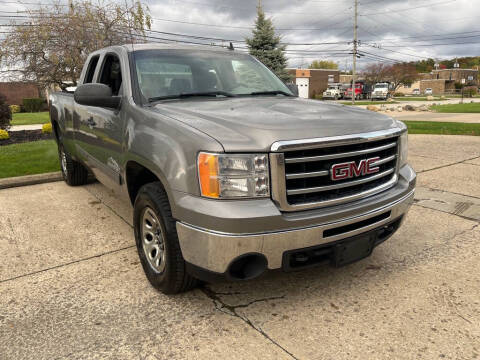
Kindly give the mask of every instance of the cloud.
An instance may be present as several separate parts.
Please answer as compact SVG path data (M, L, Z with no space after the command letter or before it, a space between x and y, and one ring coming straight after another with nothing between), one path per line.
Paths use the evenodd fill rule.
M478 22L480 11L477 1L464 0L359 0L358 37L361 42L360 50L386 58L399 61L412 61L430 57L438 59L480 55L480 26ZM353 27L353 0L262 0L263 7L286 43L307 43L340 42L342 44L287 46L290 66L306 65L315 59L330 59L339 62L342 68L351 66L351 54L337 54L341 50L352 49ZM254 22L258 0L164 0L160 1L147 0L153 19L153 30L235 40L243 40L252 33L250 29ZM19 5L0 5L0 11L20 9ZM360 68L373 61L371 58L364 57L358 61ZM185 22L220 26L206 26L187 24ZM449 44L447 45L425 46L433 44ZM238 42L237 47L246 46Z

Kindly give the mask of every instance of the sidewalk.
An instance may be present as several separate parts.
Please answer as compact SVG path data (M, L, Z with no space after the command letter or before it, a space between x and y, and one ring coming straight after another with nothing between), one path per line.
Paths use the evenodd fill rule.
M44 124L33 124L31 125L15 125L10 127L9 131L14 131L31 130L41 130L43 125Z

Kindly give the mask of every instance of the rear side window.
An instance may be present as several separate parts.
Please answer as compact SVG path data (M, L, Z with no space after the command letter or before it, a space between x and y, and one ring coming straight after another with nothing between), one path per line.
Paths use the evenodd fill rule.
M93 78L97 64L98 64L99 57L98 55L91 58L87 71L85 78L84 83L91 83L93 80Z
M112 95L117 96L120 91L122 83L122 77L120 61L117 56L112 54L108 54L105 58L103 67L102 71L100 75L99 82L104 84L108 86L112 89Z

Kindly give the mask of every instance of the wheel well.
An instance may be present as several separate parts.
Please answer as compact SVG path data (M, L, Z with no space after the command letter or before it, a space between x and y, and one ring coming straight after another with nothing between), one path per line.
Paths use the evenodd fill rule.
M126 166L126 180L129 196L132 204L134 203L139 190L144 185L153 182L160 182L160 180L155 174L145 167L133 161L129 161Z

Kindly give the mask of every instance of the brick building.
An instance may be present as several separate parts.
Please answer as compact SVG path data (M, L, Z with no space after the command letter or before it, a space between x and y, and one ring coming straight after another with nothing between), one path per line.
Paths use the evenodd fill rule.
M15 82L0 82L0 94L3 94L6 98L7 104L12 105L21 105L24 98L37 98L42 96L38 87L35 83Z
M455 81L453 80L439 79L433 79L431 80L421 80L420 83L420 91L423 95L427 88L431 88L434 95L442 95L446 93L451 93L455 92Z
M464 79L466 84L474 85L479 86L479 71L475 69L464 69L456 68L454 69L449 69L433 70L429 75L431 76L430 79L435 79L440 80L440 79L452 81L459 83Z
M480 85L479 78L479 69L465 69L455 68L453 69L444 69L434 70L429 73L425 73L419 74L420 82L420 90L423 94L426 88L432 88L434 94L442 94L455 92L455 84L463 84L466 86L478 87Z
M329 83L338 83L340 79L340 70L320 69L288 69L289 73L295 78L295 83L297 84L299 92L299 97L306 98L313 98L317 95L321 95L327 88Z

